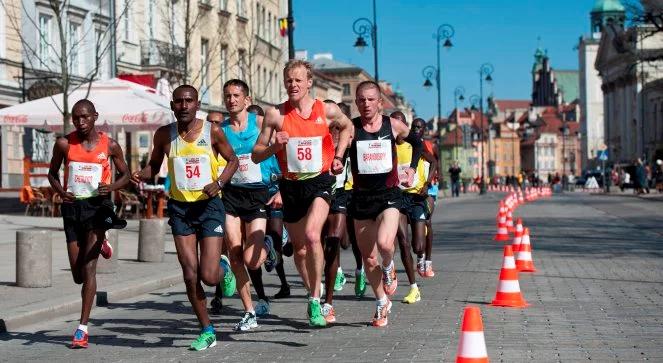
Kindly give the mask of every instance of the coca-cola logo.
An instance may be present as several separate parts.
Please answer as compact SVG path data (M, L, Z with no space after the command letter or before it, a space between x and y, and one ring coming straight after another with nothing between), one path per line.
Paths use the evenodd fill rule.
M28 119L28 115L4 115L2 119L4 123L9 124L23 124L27 123Z

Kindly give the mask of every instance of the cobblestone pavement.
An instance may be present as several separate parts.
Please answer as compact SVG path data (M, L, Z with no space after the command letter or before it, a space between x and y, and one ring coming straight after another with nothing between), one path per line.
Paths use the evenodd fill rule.
M335 300L338 323L326 329L314 330L306 326L304 294L290 259L287 266L293 287L293 298L272 302L272 316L259 320L260 328L244 333L233 333L231 328L240 316L240 303L236 297L228 299L223 315L214 318L219 340L217 347L201 352L190 352L185 349L199 331L181 285L95 310L90 326L91 347L83 352L66 349L76 324L76 316L70 316L0 335L0 360L21 361L42 360L61 361L182 361L186 360L225 361L453 361L456 353L462 309L470 303L481 307L489 358L494 362L654 361L663 362L663 250L663 204L631 198L567 194L521 206L516 212L531 230L534 260L538 273L520 275L520 283L525 299L532 305L524 309L495 308L486 304L493 299L502 258L501 244L492 241L498 195L443 201L436 212L434 262L438 274L433 279L421 281L423 300L415 305L397 303L406 293L405 274L399 270L400 284L388 328L378 329L367 326L373 312L374 302L368 297L357 301L353 295L353 262L350 251L344 251L342 260L349 282ZM277 278L265 273L268 294L277 292Z

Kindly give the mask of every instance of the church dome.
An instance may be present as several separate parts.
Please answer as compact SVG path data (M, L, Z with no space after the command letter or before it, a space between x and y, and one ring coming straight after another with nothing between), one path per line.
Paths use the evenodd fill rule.
M591 12L624 12L625 8L624 7L619 0L596 0Z

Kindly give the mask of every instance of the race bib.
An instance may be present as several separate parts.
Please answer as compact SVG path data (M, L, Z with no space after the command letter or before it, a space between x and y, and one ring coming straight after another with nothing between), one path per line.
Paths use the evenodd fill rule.
M403 185L407 180L406 170L411 166L408 164L399 164L398 167L399 187L402 189L409 189L413 186L407 187ZM416 169L415 168L415 173L413 177L413 185L417 184L418 178L418 173Z
M363 140L356 142L357 156L357 164L359 174L381 174L390 172L392 169L392 145L391 140Z
M319 173L322 169L322 137L291 137L286 145L287 167L289 172L298 173Z
M176 186L178 190L187 191L193 191L202 190L204 186L212 182L210 157L206 155L197 155L195 156L179 156L173 158L173 162Z
M343 188L346 181L347 171L347 165L345 165L342 172L339 174L334 176L336 177L335 188Z
M98 195L97 189L102 177L102 165L95 163L74 162L70 162L69 165L67 185L67 191L73 193L76 198L86 198Z
M252 162L251 158L251 154L241 154L237 155L239 162L239 166L237 170L233 176L231 180L231 184L245 184L258 183L262 182L262 178L261 169L260 165Z

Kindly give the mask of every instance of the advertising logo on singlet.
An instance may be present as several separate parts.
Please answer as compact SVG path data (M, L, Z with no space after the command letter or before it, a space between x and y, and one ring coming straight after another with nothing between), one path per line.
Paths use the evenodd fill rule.
M101 161L107 159L107 156L105 152L101 152L97 155L97 159Z

